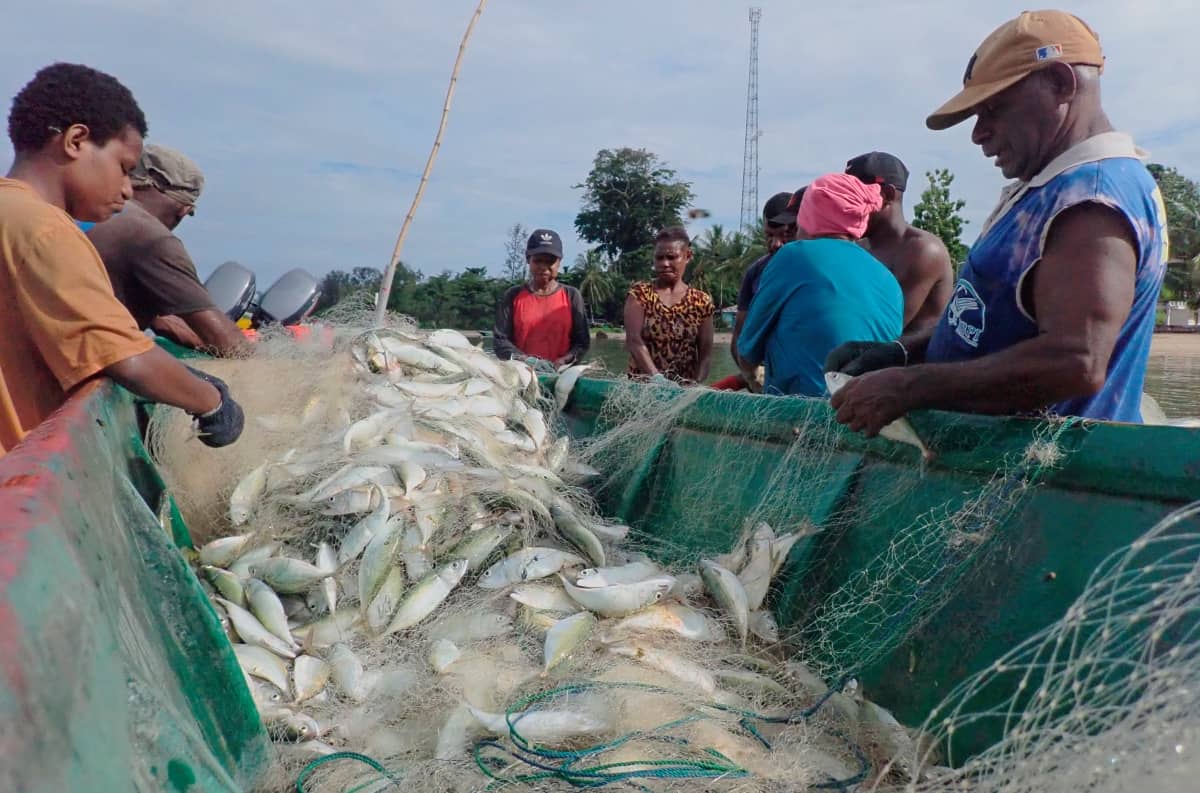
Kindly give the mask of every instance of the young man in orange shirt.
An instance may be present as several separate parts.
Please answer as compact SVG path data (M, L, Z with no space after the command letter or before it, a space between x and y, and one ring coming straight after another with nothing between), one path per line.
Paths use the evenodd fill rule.
M59 63L43 69L14 98L8 128L16 158L7 176L0 183L0 456L10 450L65 401L80 384L105 374L142 398L179 407L197 418L201 440L212 447L233 443L241 433L244 415L222 381L190 370L143 335L129 313L115 297L103 263L74 220L102 222L120 210L133 194L128 174L138 162L147 125L132 94L113 77L81 65Z

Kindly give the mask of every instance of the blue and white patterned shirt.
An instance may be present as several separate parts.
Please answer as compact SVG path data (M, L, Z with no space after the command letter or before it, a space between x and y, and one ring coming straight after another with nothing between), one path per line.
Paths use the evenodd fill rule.
M1060 213L1082 203L1098 203L1115 209L1128 221L1137 241L1137 262L1133 303L1115 344L1103 388L1096 395L1074 398L1049 406L1050 413L1116 421L1141 422L1140 404L1159 294L1167 263L1166 214L1161 193L1142 160L1145 156L1127 135L1113 132L1092 137L1060 155L1030 182L1009 186L970 252L949 304L928 345L926 360L932 363L966 360L992 354L1038 335L1038 325L1021 301L1022 280L1040 260L1051 224Z

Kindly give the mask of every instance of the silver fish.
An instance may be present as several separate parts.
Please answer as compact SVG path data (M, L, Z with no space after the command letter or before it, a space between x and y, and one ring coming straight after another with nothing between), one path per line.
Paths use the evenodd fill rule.
M429 651L429 662L438 674L442 674L463 655L454 643L446 639L438 639L431 643Z
M539 611L550 611L564 613L572 613L579 610L579 606L569 597L561 587L551 585L535 583L517 585L508 596L517 602Z
M363 701L368 693L364 684L364 668L361 661L344 643L338 642L331 647L327 656L331 671L331 676L338 690L354 701L359 702Z
M336 615L328 616L314 622L293 629L293 634L297 641L304 647L318 650L327 648L338 642L344 642L352 636L355 625L358 619L357 613L352 610L343 610Z
M243 583L241 578L229 571L209 565L201 568L205 575L221 595L243 608L247 605L247 601Z
M296 644L288 627L286 613L277 593L263 582L255 578L250 578L245 581L244 587L250 611L267 630L295 649Z
M708 592L729 617L733 624L742 647L744 648L748 631L749 609L746 593L737 576L727 569L709 560L703 560L700 564L700 575Z
M449 557L465 559L468 564L468 572L475 572L489 560L497 549L511 536L513 529L512 525L494 524L467 534L449 553Z
M560 575L563 584L569 596L583 607L604 617L622 617L640 610L661 600L670 590L676 581L673 577L664 575L634 583L595 588L586 588L576 587Z
M220 568L227 568L238 558L251 536L250 534L229 536L213 540L201 547L199 551L199 561L204 565L209 565Z
M747 545L748 557L745 566L736 574L747 596L747 608L752 611L760 609L769 590L772 566L772 545L775 539L774 533L766 523L760 523L755 527Z
M293 681L295 701L298 704L310 699L323 691L331 675L330 665L324 660L308 655L300 655L295 660L293 668Z
M684 683L695 687L707 694L713 694L717 688L716 680L712 673L703 667L682 657L640 642L631 642L607 646L608 652L636 660L652 668L671 676Z
M259 646L285 658L292 659L296 654L290 645L269 631L249 612L234 603L222 598L216 599L225 609L239 636L245 643Z
M582 524L573 511L558 504L551 504L550 511L556 526L563 537L597 567L604 567L606 559L604 548L594 533Z
M634 583L645 580L659 573L661 568L650 562L633 562L622 566L593 568L584 569L578 574L576 585L583 588L593 588L626 583Z
M264 582L277 592L283 594L297 594L305 592L312 586L328 576L328 572L304 561L288 557L275 557L250 565L250 573Z
M325 607L329 614L336 614L336 607L338 587L335 575L338 567L336 553L327 542L320 542L317 547L316 560L315 566L329 574L321 583L321 591L325 601Z
M230 516L234 526L240 526L247 522L251 513L265 491L266 481L267 463L262 463L242 478L236 486L230 498Z
M239 664L244 671L248 674L268 682L283 692L288 691L288 674L287 663L279 656L263 647L241 643L235 643L233 648Z
M485 589L496 589L529 580L535 580L553 575L564 568L583 564L583 560L574 554L556 549L544 547L527 547L496 563L485 571L478 581L478 586Z
M778 643L780 638L778 625L770 610L758 610L749 613L748 628L750 633L768 644Z
M572 739L597 735L610 729L610 722L594 715L578 711L564 710L538 710L524 711L510 716L479 710L467 704L468 709L479 723L492 734L506 736L510 734L509 722L517 728L524 739L534 743L555 745Z
M229 566L229 571L241 578L251 577L250 567L271 557L280 549L279 543L269 542L244 552Z
M324 514L335 516L367 513L379 504L378 499L382 497L382 491L378 485L363 485L340 491L330 496L323 501L324 507Z
M425 619L446 599L465 574L467 565L465 560L456 560L445 565L428 575L410 589L401 601L395 615L385 632L390 634L413 626Z
M571 393L580 377L591 367L591 363L567 367L559 373L554 388L556 404L560 411L564 410L570 398Z
M382 529L373 536L364 551L358 571L358 591L360 607L364 609L370 604L389 572L394 566L405 525L404 514L390 516Z
M682 638L694 641L718 641L721 637L714 629L712 623L703 613L684 605L676 603L659 603L622 619L610 628L604 640L611 642L613 638L632 633L648 635L654 635L662 633L672 633Z
M364 616L371 631L378 634L386 627L394 614L404 592L405 578L403 570L397 565L393 565L384 576L380 585L367 604L364 609Z
M580 647L587 642L595 628L597 620L591 612L583 611L561 620L548 630L545 638L543 675L548 674L550 670L567 658Z
M319 735L320 729L315 720L310 717L287 708L279 708L263 714L263 722L269 734L277 740L282 740L294 742L303 742L314 739Z
M371 485L375 493L372 497L372 502L376 504L369 513L358 521L342 539L337 555L338 564L343 565L357 558L365 549L374 535L383 529L390 515L390 501L383 495L383 489L376 485Z
M462 645L495 638L509 634L513 627L513 619L506 614L495 612L482 612L470 611L443 617L430 627L429 636L434 639L444 639Z
M905 417L901 417L882 428L879 433L883 437L893 441L909 444L917 448L921 452L923 460L927 462L932 461L936 456L926 445L917 433L910 422ZM826 384L831 396L855 378L842 372L825 372L825 378Z

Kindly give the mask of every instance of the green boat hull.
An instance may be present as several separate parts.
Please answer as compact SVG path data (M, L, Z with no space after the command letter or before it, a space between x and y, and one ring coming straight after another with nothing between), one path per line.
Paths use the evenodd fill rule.
M216 615L176 546L190 545L177 513L168 537L157 518L163 486L139 439L139 410L126 392L106 384L88 387L0 463L0 744L0 788L25 791L112 790L225 791L251 789L269 764L270 746ZM675 562L726 551L766 489L791 488L804 494L790 519L835 527L798 544L770 601L784 625L804 638L822 602L872 566L928 512L995 490L997 465L1020 457L1040 428L1032 421L932 414L913 417L917 428L937 448L938 461L924 467L915 449L830 429L825 447L808 454L790 453L799 426L829 426L825 402L706 392L649 442L627 477L601 494L603 508L635 525L635 538ZM1040 628L1060 617L1104 555L1132 541L1172 508L1200 496L1200 433L1176 428L1096 425L1059 428L1062 464L1038 472L1036 486L1020 493L1013 508L994 512L998 551L958 564L912 573L931 582L928 592L917 588L897 627L872 619L811 653L856 676L872 698L917 725L952 687ZM594 435L612 382L581 380L564 415L569 432L581 439ZM979 749L998 737L982 728L955 737L963 750Z
M832 423L828 402L707 391L643 444L645 459L622 463L627 475L601 493L601 507L635 527L631 538L678 563L728 551L747 516L761 512L765 493L795 490L773 500L792 509L780 532L806 524L831 528L799 542L768 601L785 631L802 644L801 653L831 675L856 677L870 698L891 710L902 723L918 726L953 687L1064 614L1105 556L1132 542L1172 509L1200 498L1200 433L1183 428L1098 423L1048 426L1032 420L931 413L911 417L917 431L937 451L936 461L924 466L917 448L880 439L869 441ZM582 441L605 429L602 411L616 383L582 379L566 410L568 432ZM842 607L860 608L839 621L834 632L821 620L823 603L867 591L888 604L878 611L847 599ZM938 519L959 512L958 532L987 531L986 549L968 553L939 535ZM991 721L955 733L955 757L979 751L999 739L997 722ZM1062 455L1056 466L1023 459L1030 442L1051 438ZM891 591L869 579L876 571L896 577ZM802 447L805 435L815 437L810 449Z

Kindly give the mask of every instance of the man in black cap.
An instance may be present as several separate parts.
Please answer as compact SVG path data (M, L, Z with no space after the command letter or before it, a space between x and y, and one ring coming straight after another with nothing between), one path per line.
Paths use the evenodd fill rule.
M861 243L894 274L904 293L904 332L931 327L938 323L953 290L954 283L953 270L948 252L943 242L935 235L908 224L905 220L902 201L909 174L903 162L893 155L882 152L871 152L854 158L847 163L846 172L869 184L878 184L882 187L883 207L870 217L866 235Z
M529 269L529 279L526 283L510 288L502 297L497 307L494 331L494 350L497 357L506 360L516 357L539 369L557 368L578 361L590 347L590 335L584 302L578 289L559 283L557 279L563 255L561 237L550 229L536 229L527 242L526 257Z
M767 249L767 253L751 264L744 273L738 295L731 344L731 354L740 367L741 363L737 355L737 342L763 272L776 251L795 239L797 228L797 216L804 187L792 193L780 192L768 199L763 208L764 234ZM721 390L738 390L748 387L756 391L761 390L761 382L750 382L757 379L744 374L719 381L713 386Z

